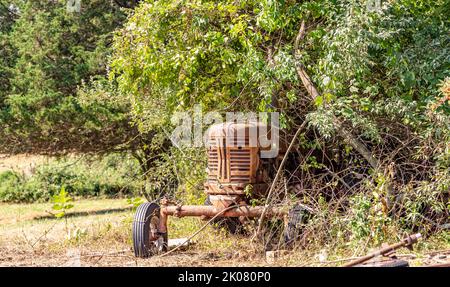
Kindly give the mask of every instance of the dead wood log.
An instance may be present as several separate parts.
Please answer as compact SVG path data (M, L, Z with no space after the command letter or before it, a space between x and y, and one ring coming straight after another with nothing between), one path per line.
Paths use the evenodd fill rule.
M349 144L362 156L365 158L372 168L377 169L379 166L379 161L365 145L355 136L348 130L344 127L342 121L335 116L333 116L333 124L336 126L338 134ZM296 64L296 70L299 77L301 81L311 98L314 100L320 96L319 92L307 73L305 67L301 61L299 52L299 47L300 41L304 39L305 33L305 21L303 20L299 31L294 44L294 57Z

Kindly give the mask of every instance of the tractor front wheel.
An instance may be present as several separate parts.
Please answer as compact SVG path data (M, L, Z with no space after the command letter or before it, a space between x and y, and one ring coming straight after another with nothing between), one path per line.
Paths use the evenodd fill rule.
M151 202L147 202L142 204L137 208L132 225L132 233L134 253L136 257L145 258L149 257L159 252L163 252L167 250L168 242L168 238L167 233L159 233L158 230L160 219L160 208L158 204Z

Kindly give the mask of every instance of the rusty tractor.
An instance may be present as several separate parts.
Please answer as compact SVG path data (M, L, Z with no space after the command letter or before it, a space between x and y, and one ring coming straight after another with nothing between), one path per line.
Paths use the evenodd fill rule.
M278 155L271 158L262 158L261 153L271 147L262 147L260 140L261 136L260 131L266 131L265 137L270 137L271 130L259 122L247 123L226 122L214 125L209 129L207 151L208 163L207 172L208 176L204 186L207 197L206 205L201 206L187 205L177 205L165 199L160 200L160 204L153 202L145 202L137 208L132 229L135 256L146 258L156 253L166 251L168 247L168 235L167 224L169 216L181 217L192 216L199 216L206 220L216 218L229 223L241 223L250 218L260 218L264 212L264 217L275 217L286 220L292 213L284 207L251 206L250 201L254 199L264 199L268 191L271 176L284 155L284 148L278 147ZM250 136L254 132L258 136L254 137Z

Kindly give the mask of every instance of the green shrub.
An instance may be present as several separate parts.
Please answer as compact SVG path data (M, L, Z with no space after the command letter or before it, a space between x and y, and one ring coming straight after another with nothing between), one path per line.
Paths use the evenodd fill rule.
M20 192L18 192L19 187L21 184L21 175L13 171L7 171L0 173L0 200L3 201L13 201L20 196Z
M42 165L37 167L35 173L30 177L26 177L16 172L11 171L7 171L0 174L0 201L7 202L25 202L48 201L56 194L58 194L62 186L65 186L66 190L70 196L80 197L137 195L142 185L140 178L140 169L138 164L134 159L127 155L112 154L105 157L71 158L65 158L51 161L47 164Z

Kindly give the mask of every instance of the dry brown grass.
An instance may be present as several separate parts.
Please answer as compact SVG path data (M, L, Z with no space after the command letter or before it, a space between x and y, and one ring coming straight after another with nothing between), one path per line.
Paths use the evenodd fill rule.
M48 203L26 204L0 204L0 266L71 266L75 265L88 266L338 266L346 262L339 260L354 255L350 249L324 246L311 245L308 249L300 248L281 254L275 262L267 263L259 243L251 243L249 237L229 235L222 231L218 231L209 226L194 239L195 244L164 257L157 256L147 259L135 259L131 247L131 225L133 213L125 199L84 199L75 201L75 207L68 213L67 222L49 217L47 212L52 206ZM432 250L448 248L448 243L436 236L435 242L429 241L421 244L418 252L411 252L407 249L399 250L398 254L410 254L411 264L417 266L431 262L438 262L449 259L438 258L442 253L431 257L426 254ZM205 223L197 218L169 218L169 238L188 237Z
M133 212L129 208L125 199L84 200L75 201L75 207L67 215L67 221L53 218L49 215L48 211L52 205L48 203L26 204L0 204L1 223L0 230L0 266L56 266L77 264L75 259L79 257L81 265L86 266L219 266L258 266L266 264L263 255L253 253L247 237L231 236L209 227L194 240L196 243L187 249L177 251L166 257L155 257L148 259L135 259L131 247L131 225ZM172 218L169 222L170 238L188 237L204 223L197 218L184 218L178 219Z

